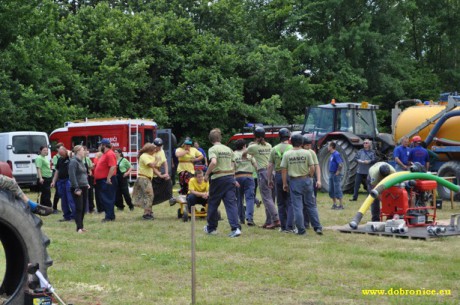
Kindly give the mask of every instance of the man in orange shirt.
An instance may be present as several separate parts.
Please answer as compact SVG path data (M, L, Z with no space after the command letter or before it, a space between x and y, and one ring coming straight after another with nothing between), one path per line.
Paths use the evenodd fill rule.
M103 154L99 159L96 167L94 171L94 179L96 180L96 184L99 190L100 201L105 211L105 217L101 222L113 221L115 220L114 205L115 206L117 185L116 172L117 162L116 157L109 139L104 138L99 143L101 147L101 151Z

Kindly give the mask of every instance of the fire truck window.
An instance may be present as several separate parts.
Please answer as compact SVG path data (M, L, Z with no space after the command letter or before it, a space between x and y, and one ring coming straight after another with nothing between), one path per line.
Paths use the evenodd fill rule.
M150 142L148 143L153 143L154 138L153 131L154 130L145 130L144 133L145 141L144 143Z
M102 136L98 135L96 136L88 136L86 145L88 149L89 152L97 152L98 150L98 143L102 138Z
M86 145L86 137L84 136L76 136L71 138L71 145L70 149L71 149L77 145Z

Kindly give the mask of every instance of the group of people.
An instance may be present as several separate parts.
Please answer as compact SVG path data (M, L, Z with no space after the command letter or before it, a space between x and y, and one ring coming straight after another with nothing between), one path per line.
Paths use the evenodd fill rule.
M205 233L212 235L216 234L219 220L218 208L222 200L223 201L231 231L228 237L237 237L241 235L242 223L254 227L255 183L252 172L256 171L258 185L260 189L261 200L265 208L265 222L260 227L268 230L278 228L282 232L291 232L300 235L306 234L306 229L311 225L317 234L322 234L322 227L320 223L316 203L315 189L321 186L321 178L316 154L310 149L311 141L299 134L291 136L290 130L284 128L279 131L280 143L273 148L265 139L265 130L261 127L257 127L254 132L255 140L248 145L243 138L235 142L235 152L222 143L222 135L219 129L210 130L209 139L212 145L208 152L208 165L203 177L203 171L192 169L193 163L201 159L203 155L191 148L191 141L186 141L176 152L179 162L179 169L183 169L189 163L189 171L178 170L178 172L193 178L189 179L187 194L188 209L197 204L207 203L207 224L204 228ZM181 182L181 192L185 192L184 187ZM181 168L181 162L185 163Z
M39 156L36 160L37 173L40 195L40 206L50 209L52 213L58 213L57 204L60 199L63 217L60 221L75 221L77 232L82 233L86 232L83 222L85 213L99 212L105 214L102 222L115 221L115 206L119 211L125 208L124 201L130 210L134 210L134 204L144 207L144 218L153 218L151 211L153 200L144 206L142 202L132 200L129 190L129 179L132 169L132 165L129 160L125 158L121 149L112 150L112 145L109 139L102 139L99 143L99 151L93 161L89 158L89 152L85 146L75 145L70 153L61 142L57 144L57 153L53 158L53 171L47 157L49 152L47 147L41 147ZM154 165L159 168L162 166L166 168L166 174L156 171L157 175L151 177L153 178L159 177L169 181L167 166L162 165L167 161L162 149L163 141L158 138L154 140L155 153L157 153L158 160ZM56 191L53 204L51 202L51 187L56 187Z
M208 234L216 234L219 218L218 207L223 200L231 230L229 237L241 236L241 225L255 226L254 215L256 184L258 184L265 209L265 222L260 226L265 229L278 229L282 232L292 232L303 236L310 225L317 234L323 234L316 203L316 191L321 188L321 172L316 154L311 148L311 140L306 136L291 133L286 127L279 130L279 143L273 147L266 141L264 128L256 127L254 131L254 141L248 144L242 139L235 142L235 152L221 142L222 136L220 129L212 129L208 138L212 144L207 157L205 152L188 137L175 152L176 165L180 186L180 194L186 195L189 210L196 204L208 205L207 224L203 230ZM13 179L0 175L0 186L8 189L30 206L32 211L44 216L57 212L57 202L60 198L63 215L62 221L75 221L77 233L86 232L83 222L85 212L105 212L104 222L115 221L115 208L124 209L124 200L131 211L136 206L143 208L143 220L154 220L152 205L172 197L172 185L165 154L162 148L163 142L159 137L151 143L146 143L138 154L138 172L131 199L128 182L132 166L119 149L113 150L109 139L102 139L94 162L88 157L89 153L85 146L77 145L69 152L60 142L57 147L59 151L53 159L53 171L48 157L48 147L40 147L40 154L35 161L41 194L39 204L32 201L22 192ZM352 201L357 201L361 183L369 191L382 179L393 172L407 170L412 164L417 162L428 168L429 158L427 150L422 147L420 136L413 136L413 148L409 148L409 139L404 137L394 152L396 168L384 162L378 162L370 140L365 139L355 158L358 164ZM327 144L330 155L329 166L329 194L333 202L332 209L338 210L343 209L343 195L341 187L343 160L336 148L336 143L332 141ZM380 205L377 199L372 206L372 220L379 220ZM51 187L57 188L53 204L51 202ZM255 171L258 179L252 178Z

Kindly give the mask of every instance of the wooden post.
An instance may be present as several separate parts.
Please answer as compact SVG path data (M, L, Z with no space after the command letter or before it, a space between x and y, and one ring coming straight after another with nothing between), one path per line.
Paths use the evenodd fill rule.
M191 268L192 274L191 278L192 298L192 305L196 304L196 268L195 247L196 242L195 235L195 207L191 205Z

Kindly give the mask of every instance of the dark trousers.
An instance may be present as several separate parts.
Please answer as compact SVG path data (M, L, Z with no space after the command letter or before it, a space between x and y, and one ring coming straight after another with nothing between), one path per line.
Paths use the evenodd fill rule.
M369 190L367 183L367 174L361 174L357 173L355 177L354 191L353 198L355 201L358 197L358 194L361 183L363 185L365 189Z
M56 189L53 200L53 209L56 210L57 210L58 203L60 199L58 189L57 191L57 186Z
M188 194L186 198L187 201L188 211L191 211L191 207L196 205L199 204L203 206L205 206L207 203L207 199L205 199L201 197L199 197L193 194Z
M96 205L97 211L100 213L105 211L100 198L100 188L97 184L94 184L94 194Z
M61 197L61 205L64 219L68 220L76 218L75 217L75 206L71 192L70 181L69 179L59 179L57 182L57 187L59 194L60 199Z
M293 228L294 215L291 202L290 193L283 190L283 186L282 177L281 173L276 172L275 176L275 180L277 201L279 218L281 225L281 230L292 230Z
M217 229L219 217L218 214L218 209L221 201L223 200L227 215L228 220L232 231L240 227L238 220L238 210L236 196L236 192L235 179L233 175L228 175L211 180L210 185L208 204L207 220L208 224L208 233Z
M129 178L125 176L124 178L122 174L117 174L117 181L118 185L117 189L116 202L115 204L117 208L122 210L124 209L124 205L123 198L126 203L130 209L133 208L132 200L130 195L129 192L129 186L128 182Z
M51 199L51 187L50 187L52 180L52 178L43 178L44 180L43 184L40 184L39 182L39 189L41 194L40 199L40 204L45 206L50 207L52 206Z
M94 197L94 177L92 176L88 176L88 183L90 186L90 188L88 190L88 210L89 212L93 212L95 210Z
M88 204L88 188L86 187L81 187L82 193L79 195L74 194L75 190L74 188L71 189L76 211L75 216L76 230L82 229L84 228L83 223L84 216L86 208Z
M114 208L116 199L117 181L116 177L112 175L111 180L111 184L107 184L107 179L102 179L96 180L96 184L98 188L101 205L103 206L105 213L105 219L110 220L115 220L115 215Z

